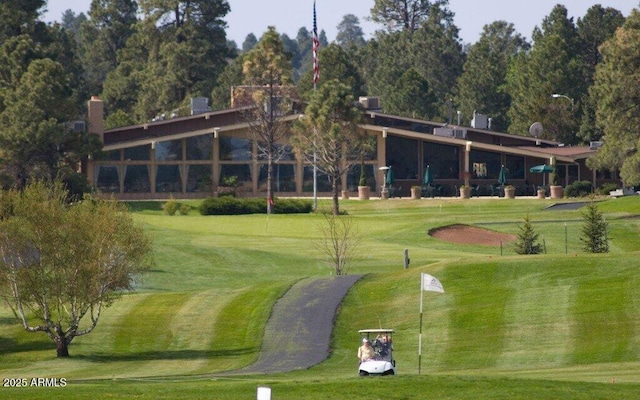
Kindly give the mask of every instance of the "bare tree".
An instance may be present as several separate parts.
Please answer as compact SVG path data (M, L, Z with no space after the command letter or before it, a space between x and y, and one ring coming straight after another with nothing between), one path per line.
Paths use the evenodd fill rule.
M284 154L286 149L284 145L279 145L289 132L289 124L281 117L292 110L293 87L291 85L292 66L289 57L284 50L283 44L274 27L270 27L258 43L245 57L243 67L244 82L249 86L245 88L245 93L235 93L242 98L244 103L251 106L245 113L245 119L249 125L252 138L258 149L258 157L266 159L267 163L267 213L271 214L273 210L273 164L279 161Z
M357 252L361 242L361 237L353 217L345 215L334 215L330 213L323 213L324 220L324 224L319 224L318 228L322 232L322 236L316 243L316 248L321 254L324 260L334 271L338 275L345 275L349 263L357 256Z
M60 184L48 184L37 182L29 185L22 191L0 192L0 296L10 307L27 332L45 332L56 345L58 357L69 357L68 347L74 338L92 332L98 322L103 307L107 307L123 293L134 289L137 277L151 265L151 243L141 227L135 224L125 208L117 202L88 198L74 204L67 204L67 193Z
M358 128L363 114L354 100L350 87L336 80L331 80L326 82L312 95L311 100L305 111L304 117L294 127L295 135L292 139L292 144L300 156L308 163L316 163L318 170L326 174L331 182L333 191L333 215L339 215L339 203L338 198L340 178L353 166L360 163L362 158L373 146L373 140Z

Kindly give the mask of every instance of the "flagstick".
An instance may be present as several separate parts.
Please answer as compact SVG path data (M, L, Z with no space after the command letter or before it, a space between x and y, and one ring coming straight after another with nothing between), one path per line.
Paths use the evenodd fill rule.
M423 291L431 291L435 292L444 293L444 289L439 281L434 277L430 275L425 273L421 273L420 294L421 292L420 301L420 317L419 340L419 348L418 355L419 363L418 368L418 372L419 376L421 372L422 341L423 315ZM425 283L425 279L429 280L428 284Z
M313 90L315 94L317 83L318 77L317 73L318 63L318 59L319 41L317 33L316 6L316 3L314 0L313 9L313 40L312 38L313 46L312 50L313 54ZM314 126L314 140L313 144L314 148L313 161L313 209L317 210L318 203L317 184L317 158L316 137L317 133Z
M422 344L422 337L423 315L423 280L424 278L421 274L420 293L421 293L420 300L420 320L419 335L419 339L418 360L419 358L418 373L420 376L421 372L421 366Z

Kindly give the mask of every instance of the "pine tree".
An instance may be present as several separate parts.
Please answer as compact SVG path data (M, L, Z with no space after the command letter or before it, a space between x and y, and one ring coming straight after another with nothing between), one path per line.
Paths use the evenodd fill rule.
M607 230L608 225L603 216L596 203L592 202L586 206L586 210L583 214L584 224L582 228L582 234L580 239L584 244L584 251L590 253L609 253L609 248Z
M524 219L524 224L521 226L519 226L520 230L519 234L514 246L514 251L518 254L539 254L542 250L542 246L538 242L539 234L535 232L532 226L530 218L528 214Z

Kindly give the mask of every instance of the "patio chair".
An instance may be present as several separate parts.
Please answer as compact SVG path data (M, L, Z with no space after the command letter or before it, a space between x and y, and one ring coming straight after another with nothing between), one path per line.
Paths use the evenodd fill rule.
M486 189L488 193L491 197L496 196L500 196L500 189L499 185L496 185L490 184L486 186Z
M399 188L397 188L393 186L390 185L387 189L388 190L389 198L391 198L396 197L399 193Z
M471 190L470 192L470 196L473 197L473 196L478 197L480 196L480 185L474 184L476 185L470 185Z

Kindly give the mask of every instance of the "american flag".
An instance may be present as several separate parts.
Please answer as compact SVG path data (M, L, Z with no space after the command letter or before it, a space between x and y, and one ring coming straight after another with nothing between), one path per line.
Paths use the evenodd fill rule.
M320 72L319 69L318 54L318 50L320 45L317 31L316 12L316 3L314 0L313 11L313 39L312 37L313 44L312 48L313 54L313 68L314 72L313 79L313 84L317 84L319 80L319 76Z

